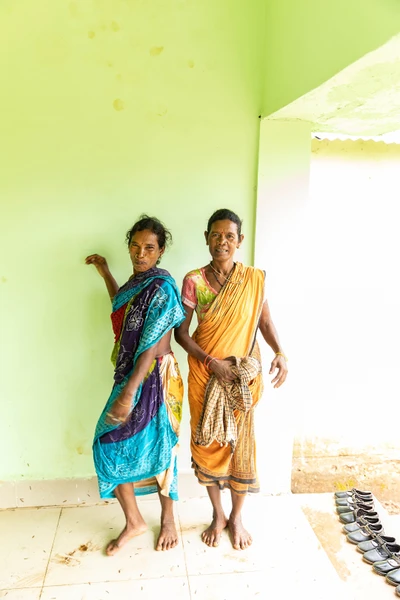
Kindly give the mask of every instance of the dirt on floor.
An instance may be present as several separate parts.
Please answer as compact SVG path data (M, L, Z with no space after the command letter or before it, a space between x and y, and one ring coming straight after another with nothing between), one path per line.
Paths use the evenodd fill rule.
M344 581L348 579L350 572L344 560L340 556L340 551L342 543L341 535L338 535L337 519L335 515L308 507L303 507L302 509L308 520L321 545L327 554L338 574L340 578Z
M292 469L292 480L291 485L293 493L319 493L356 488L364 490L371 490L375 496L390 514L400 514L400 461L394 460L388 460L381 457L351 456L331 456L327 457L294 457Z

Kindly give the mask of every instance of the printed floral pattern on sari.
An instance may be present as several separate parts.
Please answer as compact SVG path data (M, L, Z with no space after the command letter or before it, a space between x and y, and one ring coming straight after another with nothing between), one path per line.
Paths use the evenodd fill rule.
M218 294L211 286L207 280L205 275L204 268L200 268L189 272L184 278L182 290L182 303L195 310L199 321L203 319L210 306Z
M113 301L112 321L116 340L112 357L115 367L113 388L97 424L93 446L93 453L101 498L113 498L115 489L120 483L135 482L135 494L157 493L157 483L163 495L177 499L176 449L178 441L180 416L183 393L183 384L172 352L154 360L132 400L132 410L126 422L118 426L108 423L107 414L129 379L140 355L153 346L171 329L180 325L184 319L184 311L176 283L166 270L154 268L132 278L120 288ZM172 411L168 401L170 394L176 395L176 405Z

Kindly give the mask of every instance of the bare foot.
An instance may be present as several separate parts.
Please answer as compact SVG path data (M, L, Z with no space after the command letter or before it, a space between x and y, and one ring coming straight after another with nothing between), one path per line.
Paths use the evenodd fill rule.
M106 553L108 556L112 556L116 554L126 543L134 537L143 534L147 529L147 525L143 520L143 524L138 524L134 526L127 524L117 539L113 540L107 545L106 549Z
M232 540L232 544L234 548L239 550L243 550L249 547L252 543L252 538L248 531L244 528L240 517L233 520L234 519L229 518L228 525Z
M176 523L172 520L161 522L161 528L157 542L156 549L158 551L163 551L171 549L178 544L178 536L175 524Z
M224 515L220 517L214 517L209 527L203 532L202 537L202 541L207 545L211 547L218 547L220 540L222 531L227 527L228 523L228 519Z

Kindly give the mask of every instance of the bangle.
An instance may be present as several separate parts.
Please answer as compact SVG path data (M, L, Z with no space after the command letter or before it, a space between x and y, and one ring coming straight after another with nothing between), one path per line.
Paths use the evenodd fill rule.
M117 403L118 403L123 406L126 407L130 407L131 405L131 403L128 404L122 403L118 398Z
M212 359L211 358L211 357L210 355L206 355L205 360L204 358L203 363L206 367L207 366L206 363L208 358Z
M281 356L286 360L284 361L288 362L288 359L284 353L280 352L276 352L275 355L276 356Z
M206 358L205 358L203 363L206 368L208 368L210 361L211 363L212 357L209 355L207 355Z
M204 366L208 369L210 368L210 365L213 360L216 360L216 357L212 357L209 355L207 355L203 362Z

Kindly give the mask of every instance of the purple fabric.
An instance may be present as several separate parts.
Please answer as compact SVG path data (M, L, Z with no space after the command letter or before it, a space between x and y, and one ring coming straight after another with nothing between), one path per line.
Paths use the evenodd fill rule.
M141 336L148 308L159 282L156 278L135 297L126 314L124 328L121 334L119 351L116 363L114 378L116 384L121 383L133 368L133 361ZM101 443L110 443L123 440L131 437L146 427L154 417L163 402L163 393L159 370L159 364L157 359L154 369L143 383L140 399L133 410L127 423L123 426L109 432L100 437ZM148 278L150 270L144 274L143 280ZM134 278L136 284L141 274Z
M133 287L135 287L146 281L146 279L157 276L166 277L170 277L170 273L167 270L158 268L159 267L154 267L146 271L130 277L128 281L120 287L117 293L118 294L125 292Z
M149 305L159 282L156 278L135 297L126 314L124 326L120 339L120 345L114 375L114 379L115 383L121 383L133 367L133 361L142 333L144 323Z
M155 367L143 384L140 398L132 412L127 423L123 426L117 428L103 435L100 439L101 443L111 443L128 439L144 429L154 417L162 404L164 400L163 395L162 383L159 370L159 361L156 359Z

